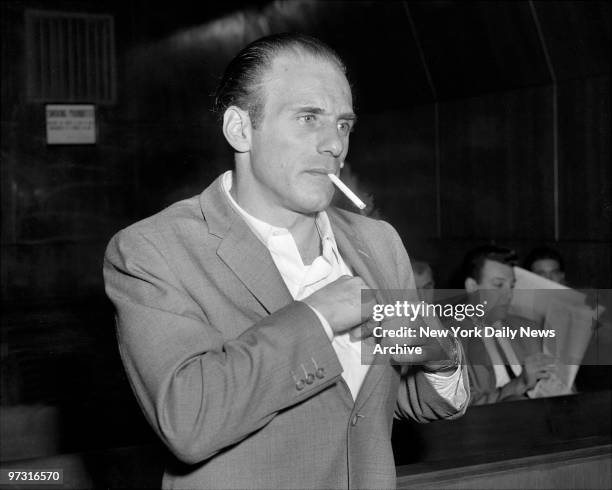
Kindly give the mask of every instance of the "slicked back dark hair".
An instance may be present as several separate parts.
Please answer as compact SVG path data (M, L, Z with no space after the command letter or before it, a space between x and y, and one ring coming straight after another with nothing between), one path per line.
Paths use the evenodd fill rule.
M308 55L329 61L337 66L346 75L346 67L337 53L330 47L316 38L301 33L280 33L260 38L243 48L231 61L227 67L215 93L214 110L221 119L227 108L234 105L248 112L254 128L261 122L265 102L263 92L260 85L264 73L271 68L272 62L278 55L289 52Z
M472 278L478 282L480 282L483 268L486 260L492 260L506 265L513 266L517 264L518 257L516 253L511 249L494 245L483 245L472 250L467 253L463 261L461 274L463 279Z

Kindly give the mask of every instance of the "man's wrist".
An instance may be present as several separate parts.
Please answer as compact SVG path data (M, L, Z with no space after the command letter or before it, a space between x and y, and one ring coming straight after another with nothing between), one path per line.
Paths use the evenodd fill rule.
M330 341L334 339L334 334L333 330L324 315L319 312L315 307L303 301L316 315L322 325L323 328Z

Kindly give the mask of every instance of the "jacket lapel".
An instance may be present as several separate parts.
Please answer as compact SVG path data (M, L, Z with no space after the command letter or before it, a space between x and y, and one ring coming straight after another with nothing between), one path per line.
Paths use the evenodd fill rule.
M328 209L328 213L340 254L345 262L353 269L354 274L362 278L371 289L380 289L385 287L386 283L374 261L372 253L360 237L354 231L350 225L345 221L341 215L332 209Z
M201 208L209 227L209 232L221 238L220 244L217 249L217 254L247 288L268 313L272 313L287 305L293 300L268 250L254 234L235 209L231 205L222 187L222 175L201 195Z
M288 304L293 300L268 250L244 223L234 222L229 233L222 241L217 251L218 255L237 276L262 305L268 313L273 313Z
M334 212L328 212L338 247L342 258L357 276L361 277L368 286L373 289L380 289L389 288L387 281L382 276L379 265L375 263L372 253L360 237L356 235L352 227L338 214ZM355 410L359 409L373 392L388 367L388 362L377 355L369 369L355 401ZM389 300L381 293L377 293L377 302L383 303Z

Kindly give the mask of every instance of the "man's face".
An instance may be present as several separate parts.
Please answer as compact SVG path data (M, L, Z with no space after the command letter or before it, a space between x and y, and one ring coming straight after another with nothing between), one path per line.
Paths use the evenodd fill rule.
M481 270L480 280L475 284L478 291L478 302L486 305L486 318L490 323L506 318L509 306L512 299L515 279L513 267L496 261L486 259Z
M565 273L561 270L560 265L557 260L553 259L540 259L535 261L534 261L531 267L531 271L538 275L560 284L565 284Z
M415 283L420 299L428 303L432 303L434 296L434 288L435 286L431 270L428 266L422 273L415 272L414 275Z
M262 86L264 105L263 116L256 129L252 131L249 172L251 172L249 192L271 211L286 210L302 214L311 214L327 208L335 190L327 174L338 173L340 164L345 158L348 150L349 136L355 117L353 112L351 91L345 75L331 62L306 55L282 54L275 58L270 69L263 75Z

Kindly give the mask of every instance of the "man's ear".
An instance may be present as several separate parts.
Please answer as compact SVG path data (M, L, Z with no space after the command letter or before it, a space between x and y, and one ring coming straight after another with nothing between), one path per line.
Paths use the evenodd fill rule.
M226 139L230 145L234 148L236 152L242 153L247 152L251 149L251 134L252 128L250 118L248 112L241 109L236 106L230 106L225 111L223 119L223 132Z
M473 293L479 290L478 285L478 284L475 279L469 277L465 279L465 290L469 293Z

